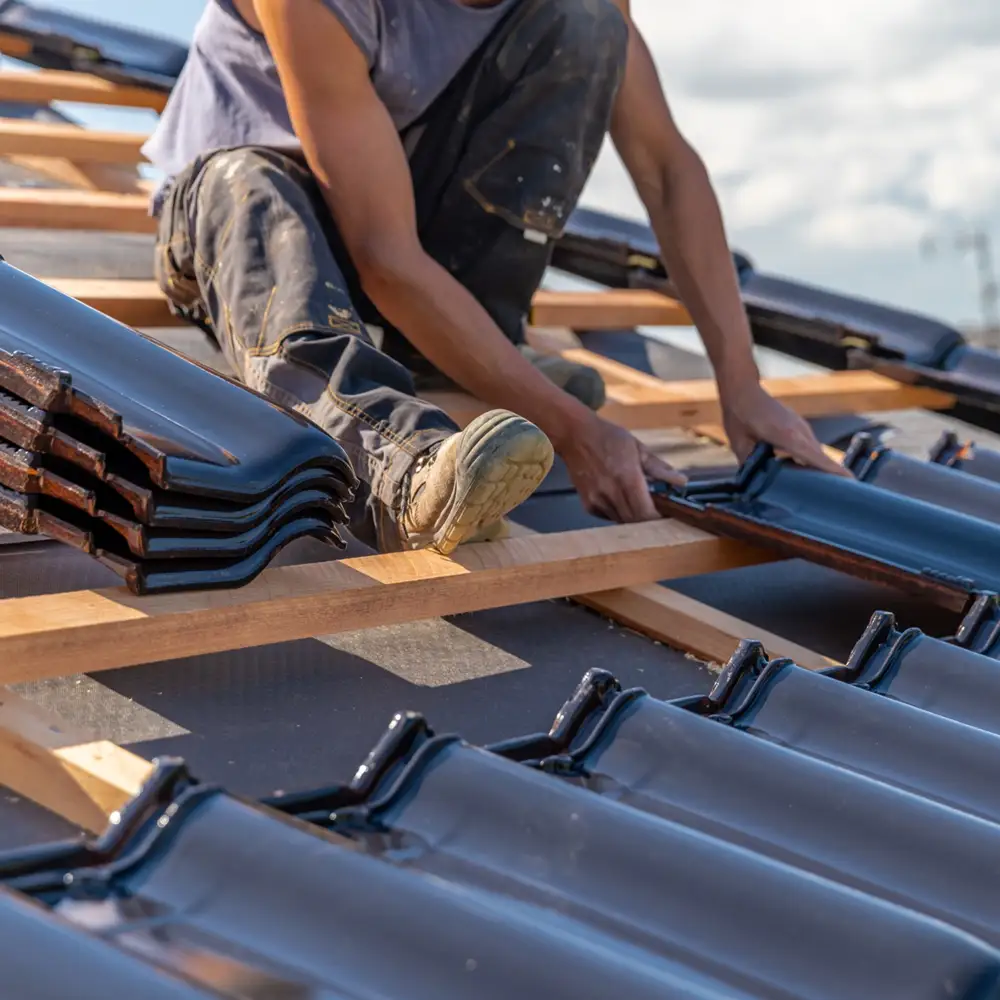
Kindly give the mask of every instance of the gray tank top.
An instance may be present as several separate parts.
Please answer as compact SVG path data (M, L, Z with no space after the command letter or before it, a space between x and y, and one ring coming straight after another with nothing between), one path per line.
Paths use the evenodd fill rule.
M188 59L154 133L143 147L144 154L167 178L152 202L157 213L168 181L197 156L219 149L245 145L264 145L279 148L298 148L274 62L263 37L242 20L231 0L210 0L195 30ZM321 0L348 31L367 59L374 86L400 132L414 122L432 104L516 0L503 0L491 7L471 7L454 0Z

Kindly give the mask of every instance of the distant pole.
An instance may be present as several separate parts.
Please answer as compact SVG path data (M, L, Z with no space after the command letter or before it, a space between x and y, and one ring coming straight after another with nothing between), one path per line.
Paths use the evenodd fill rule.
M971 253L976 266L981 317L985 346L1000 348L1000 285L997 280L993 259L992 240L984 229L974 228L956 233L954 240L955 248L962 253ZM932 234L922 241L921 248L925 255L933 255L937 248L937 240Z

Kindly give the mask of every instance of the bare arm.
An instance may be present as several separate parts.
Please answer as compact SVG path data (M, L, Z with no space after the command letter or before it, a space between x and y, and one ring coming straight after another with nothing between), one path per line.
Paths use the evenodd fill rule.
M803 462L831 472L844 473L841 468L825 455L807 423L770 398L761 388L752 349L752 337L726 235L719 204L703 161L677 128L666 99L651 54L630 15L629 0L613 0L628 19L630 38L626 71L613 114L611 135L645 205L673 286L690 313L713 364L732 447L742 459L759 440L766 440Z
M423 250L417 233L412 179L403 147L390 116L373 88L364 56L340 21L318 0L253 0L253 9L277 66L293 125L368 296L376 306L432 364L482 401L517 412L541 427L564 460L587 509L622 522L658 518L648 490L647 476L678 482L684 479L625 431L605 421L549 381L507 339L473 296Z
M381 313L433 364L467 390L489 404L514 409L543 429L557 448L573 436L576 425L590 416L580 403L556 387L521 355L467 290L423 250L417 234L412 181L404 150L391 118L372 85L364 56L337 18L317 0L254 0L254 9L277 66L294 127L361 280L364 290Z

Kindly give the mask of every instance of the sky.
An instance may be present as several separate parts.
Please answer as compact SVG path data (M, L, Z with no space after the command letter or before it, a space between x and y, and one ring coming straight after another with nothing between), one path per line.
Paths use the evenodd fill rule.
M741 0L632 0L633 16L653 52L669 100L680 127L705 159L722 204L731 244L748 254L760 269L928 313L958 324L979 319L978 287L972 259L955 248L956 234L978 226L1000 240L1000 3L993 0ZM188 40L205 0L45 0L48 4ZM609 143L584 195L585 204L642 219L643 209ZM148 128L142 116L89 113L94 124ZM920 248L928 235L936 238L937 252L928 257Z

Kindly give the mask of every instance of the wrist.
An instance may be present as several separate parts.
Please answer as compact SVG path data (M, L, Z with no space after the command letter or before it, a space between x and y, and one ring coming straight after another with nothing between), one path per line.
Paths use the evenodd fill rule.
M760 389L761 375L752 354L750 356L728 361L716 367L715 372L715 377L721 398L728 396L741 394L749 390Z
M560 392L561 398L550 407L546 407L546 411L536 423L549 439L557 453L562 454L571 448L574 442L580 440L586 433L586 428L597 416L581 402L565 393Z

